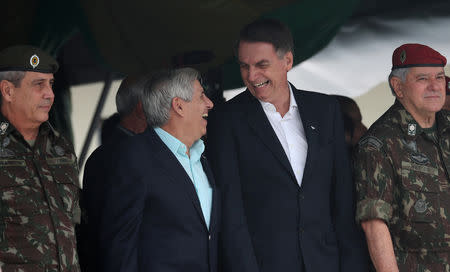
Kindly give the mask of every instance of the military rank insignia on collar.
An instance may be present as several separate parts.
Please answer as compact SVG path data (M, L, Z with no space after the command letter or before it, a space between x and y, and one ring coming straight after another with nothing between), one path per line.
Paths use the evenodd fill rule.
M1 122L0 125L0 135L4 135L5 134L7 129L9 125L9 123L5 122Z
M409 136L415 136L416 134L416 127L417 125L413 123L409 123L411 124L408 124L407 132Z

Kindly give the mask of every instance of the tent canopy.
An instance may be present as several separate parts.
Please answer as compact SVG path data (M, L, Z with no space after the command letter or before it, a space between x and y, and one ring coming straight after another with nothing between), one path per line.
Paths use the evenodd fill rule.
M182 65L191 65L205 72L212 69L218 69L223 73L222 80L224 89L239 87L241 83L237 67L232 56L232 47L239 30L243 25L257 18L268 17L280 19L290 27L294 35L295 45L295 65L317 53L331 41L343 24L365 17L401 18L414 16L424 18L436 14L450 16L450 6L446 0L431 0L426 2L419 0L382 0L376 1L360 0L281 0L277 1L265 0L238 0L234 1L216 0L202 0L180 1L174 0L156 1L78 0L68 1L46 0L17 0L4 2L6 19L2 21L1 27L6 38L0 39L0 49L13 44L24 43L36 45L54 54L60 53L60 61L66 68L68 81L71 85L103 80L106 71L126 74L147 71L164 67L172 67Z

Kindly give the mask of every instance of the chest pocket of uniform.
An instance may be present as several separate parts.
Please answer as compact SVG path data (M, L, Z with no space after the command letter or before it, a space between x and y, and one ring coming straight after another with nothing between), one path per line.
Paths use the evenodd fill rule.
M41 188L39 183L36 183L33 177L32 167L27 166L26 160L16 159L0 159L0 213L6 216L31 216L37 214L43 214L48 212L48 207L40 204L43 203L43 196L40 192L42 188Z
M78 172L75 161L68 157L57 157L53 158L48 158L47 161L57 188L65 209L67 212L73 215L73 213L78 213L79 206L79 193ZM78 210L74 210L75 207Z
M401 205L405 219L410 220L413 222L422 222L427 223L436 221L440 211L439 194L438 169L430 166L421 165L409 162L402 161L402 184L405 190L400 190L399 194L401 195Z

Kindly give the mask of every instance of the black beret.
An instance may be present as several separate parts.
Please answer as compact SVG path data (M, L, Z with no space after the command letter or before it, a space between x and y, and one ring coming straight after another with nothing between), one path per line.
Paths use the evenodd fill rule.
M44 51L38 48L32 46L26 45L16 45L3 49L0 53L0 71L30 71L44 73L55 73L58 69L58 63L54 58Z

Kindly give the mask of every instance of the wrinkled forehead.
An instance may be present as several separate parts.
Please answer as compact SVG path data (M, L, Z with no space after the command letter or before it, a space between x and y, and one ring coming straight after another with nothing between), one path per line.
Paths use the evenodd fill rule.
M422 66L419 66L415 67L410 67L407 75L414 77L423 75L424 76L436 76L441 75L439 76L445 75L444 68L442 67L436 67Z
M240 62L245 62L245 63L249 61L254 62L258 62L272 58L276 56L280 57L275 50L275 47L271 43L263 42L246 42L244 41L240 43L238 50L238 58Z
M51 73L46 73L36 72L26 71L25 74L24 79L33 80L52 80L54 79L54 75Z

